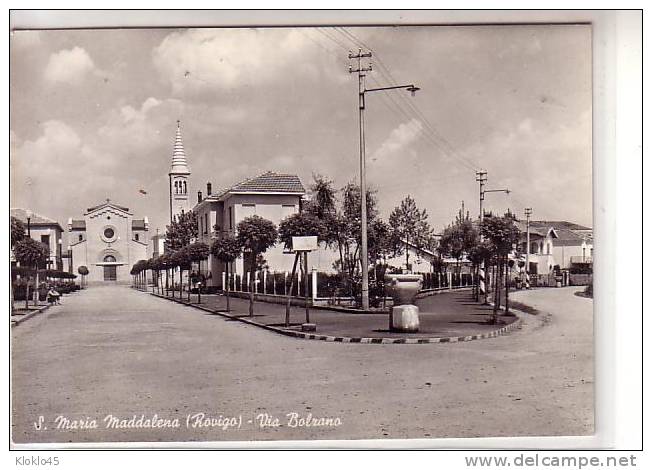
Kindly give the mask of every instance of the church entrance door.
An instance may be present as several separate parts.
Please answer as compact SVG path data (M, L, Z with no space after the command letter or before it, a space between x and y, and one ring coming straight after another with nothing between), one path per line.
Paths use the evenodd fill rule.
M104 281L116 281L117 277L117 265L104 265ZM104 262L115 262L116 258L112 255L108 255L104 257Z
M104 269L104 281L116 281L117 277L117 266L113 265L106 266L105 264Z

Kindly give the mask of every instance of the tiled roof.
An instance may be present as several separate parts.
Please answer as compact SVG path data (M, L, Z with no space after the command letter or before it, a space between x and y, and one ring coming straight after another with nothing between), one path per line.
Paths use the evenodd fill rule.
M551 226L537 225L530 223L530 235L537 235L545 238L548 234L548 233L553 227ZM516 224L522 233L526 233L527 229L527 222L520 220L516 222Z
M73 219L70 224L70 228L73 230L86 230L86 227L85 220L77 220Z
M530 221L531 226L534 225L540 226L553 227L556 229L581 230L591 230L591 228L587 227L574 223L566 221L536 221L532 220L534 221Z
M145 230L146 227L144 219L133 219L132 222L132 230Z
M230 188L230 192L271 192L294 193L305 193L305 189L298 176L290 174L282 174L269 171L259 176L241 182Z
M27 209L19 208L11 208L10 211L10 215L18 219L26 225L28 217L30 220L30 225L55 225L61 228L60 224L56 221Z
M583 238L582 236L571 230L563 228L559 228L555 230L558 234L560 240L578 240L580 241L580 243Z

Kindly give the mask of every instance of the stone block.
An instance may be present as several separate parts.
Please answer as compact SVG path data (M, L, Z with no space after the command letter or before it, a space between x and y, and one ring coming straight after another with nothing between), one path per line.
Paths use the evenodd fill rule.
M419 332L419 308L414 305L401 305L393 307L392 312L392 330L400 332Z

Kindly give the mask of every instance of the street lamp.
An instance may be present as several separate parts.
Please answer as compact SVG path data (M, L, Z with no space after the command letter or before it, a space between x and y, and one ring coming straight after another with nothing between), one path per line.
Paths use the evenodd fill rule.
M348 59L357 59L357 68L349 67L349 73L357 73L359 81L359 114L360 148L360 182L361 204L361 248L360 252L361 258L362 282L361 292L362 296L362 309L366 311L369 307L368 262L367 225L367 214L365 160L364 120L365 100L365 94L369 92L382 91L397 89L405 89L410 92L413 97L420 88L412 84L367 89L365 85L365 72L372 72L372 65L365 67L362 66L362 58L372 58L372 52L363 53L361 48L357 54L349 53Z

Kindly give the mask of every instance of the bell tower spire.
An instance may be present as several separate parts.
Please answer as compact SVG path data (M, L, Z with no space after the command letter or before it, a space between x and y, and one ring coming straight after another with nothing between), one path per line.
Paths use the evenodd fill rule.
M181 133L180 121L177 119L177 126L173 150L172 160L169 175L170 217L170 222L182 212L187 212L191 210L189 197L188 184L188 178L191 172L188 166Z

